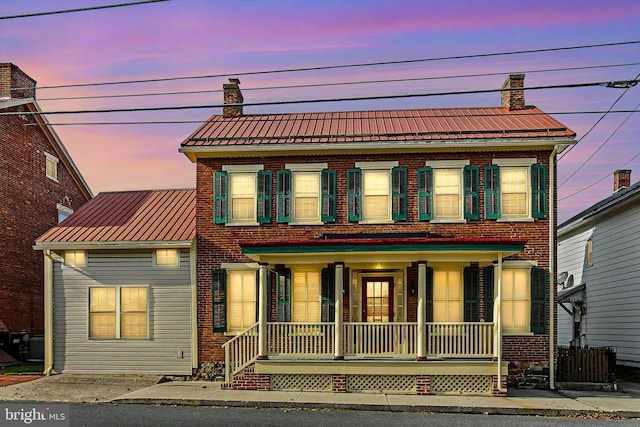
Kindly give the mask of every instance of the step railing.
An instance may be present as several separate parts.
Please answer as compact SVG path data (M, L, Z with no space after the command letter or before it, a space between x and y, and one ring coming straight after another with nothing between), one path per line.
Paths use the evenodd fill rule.
M240 333L222 345L225 352L225 382L229 384L234 375L255 361L259 353L258 342L258 323L256 323Z

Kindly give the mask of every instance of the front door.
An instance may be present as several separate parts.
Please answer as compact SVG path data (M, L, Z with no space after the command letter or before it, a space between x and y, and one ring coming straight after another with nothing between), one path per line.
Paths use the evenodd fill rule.
M381 322L386 323L393 322L393 277L365 277L363 280L362 322Z

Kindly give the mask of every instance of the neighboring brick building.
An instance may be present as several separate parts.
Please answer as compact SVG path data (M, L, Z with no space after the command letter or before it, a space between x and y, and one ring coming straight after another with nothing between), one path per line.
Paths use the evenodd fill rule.
M44 276L42 255L32 249L35 239L91 198L91 191L60 140L41 112L35 98L36 82L13 64L3 62L0 66L0 248L0 308L0 331L20 332L25 331L33 335L43 335L43 290Z
M555 343L555 300L556 154L575 142L575 133L535 107L525 106L522 73L507 78L500 107L254 115L244 115L238 79L225 85L223 116L214 115L182 143L181 151L197 164L197 246L199 363L225 361L227 387L239 389L310 389L339 391L384 390L422 394L446 392L505 394L507 370L536 365L553 368Z

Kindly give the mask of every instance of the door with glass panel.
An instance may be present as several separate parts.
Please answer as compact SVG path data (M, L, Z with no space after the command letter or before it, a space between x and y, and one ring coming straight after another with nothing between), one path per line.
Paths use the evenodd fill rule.
M377 354L394 353L395 345L395 339L391 323L393 322L393 277L367 277L363 278L362 301L363 313L362 311L363 331L361 338L361 351L366 354Z

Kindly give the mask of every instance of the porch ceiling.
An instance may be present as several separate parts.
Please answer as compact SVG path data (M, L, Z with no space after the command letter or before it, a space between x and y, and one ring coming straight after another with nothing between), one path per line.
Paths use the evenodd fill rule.
M505 257L524 251L525 240L485 238L476 239L448 238L427 238L354 238L248 242L240 242L242 253L254 261L272 264L313 264L339 261L352 262L413 262L418 260L441 261L464 261L491 262L499 256Z

